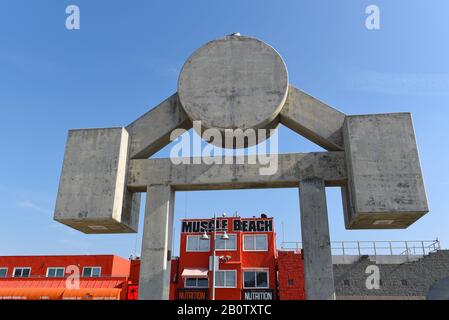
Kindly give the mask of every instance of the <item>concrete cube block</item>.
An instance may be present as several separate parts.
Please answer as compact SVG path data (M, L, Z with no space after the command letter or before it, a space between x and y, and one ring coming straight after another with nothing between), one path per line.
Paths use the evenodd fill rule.
M54 216L55 220L85 233L130 233L137 232L140 203L140 194L132 194L127 191L126 184L126 176L128 161L129 137L127 131L123 128L108 128L104 129L70 130L69 132Z
M428 212L428 206L419 159L412 121L410 113L397 113L393 114L362 115L347 116L343 128L343 135L348 175L348 184L343 190L343 195L346 229L393 229L406 228Z

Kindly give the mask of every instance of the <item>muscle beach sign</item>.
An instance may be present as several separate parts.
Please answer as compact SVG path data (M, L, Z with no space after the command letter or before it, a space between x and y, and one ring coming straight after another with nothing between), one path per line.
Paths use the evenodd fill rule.
M221 231L236 232L240 231L243 232L273 232L273 220L271 219L217 219L216 224L216 229ZM196 233L213 230L214 224L214 220L206 219L208 220L186 220L182 221L182 233ZM229 221L231 224L229 227ZM230 227L233 229L231 231Z

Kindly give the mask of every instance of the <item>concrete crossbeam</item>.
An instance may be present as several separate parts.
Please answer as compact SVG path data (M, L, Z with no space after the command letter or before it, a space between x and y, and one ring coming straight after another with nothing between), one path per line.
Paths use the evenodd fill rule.
M328 220L325 187L324 181L318 178L302 179L299 185L300 195L301 229L303 249L305 279L306 295L306 300L335 300L335 292L333 274L333 270Z
M278 154L278 170L272 175L261 175L259 169L266 166L259 164L234 164L224 164L220 165L194 164L173 164L170 159L157 159L135 160L130 161L128 181L128 189L137 192L144 192L147 185L158 184L170 184L175 190L215 190L261 188L296 187L300 179L311 177L321 177L327 186L342 186L347 179L345 165L344 152L322 152L320 153L288 154Z
M178 128L191 129L191 123L179 102L178 94L176 93L126 127L130 137L130 157L133 159L146 159L170 143L170 135L172 131Z
M168 300L170 287L170 263L171 257L172 237L174 210L174 199L175 193L169 185L148 185L142 245L141 262L139 285L139 300Z
M289 94L286 102L280 113L280 122L289 128L327 150L334 151L343 150L342 129L346 115L311 96L290 85L289 90Z

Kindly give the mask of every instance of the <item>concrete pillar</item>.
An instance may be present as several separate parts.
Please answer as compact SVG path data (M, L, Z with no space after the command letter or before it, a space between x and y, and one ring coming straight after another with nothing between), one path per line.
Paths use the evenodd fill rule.
M147 187L147 195L144 224L139 285L139 300L169 300L170 268L174 207L174 192L169 185L152 185Z
M311 300L335 300L335 294L332 260L327 210L324 180L317 178L309 178L300 181L300 201L301 221L302 243L304 259L304 264L306 295L306 299Z

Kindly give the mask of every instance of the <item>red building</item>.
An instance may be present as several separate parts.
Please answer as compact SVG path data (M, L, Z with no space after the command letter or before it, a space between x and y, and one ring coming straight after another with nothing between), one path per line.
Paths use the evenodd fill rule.
M78 255L76 256L12 256L0 257L0 299L48 299L55 300L59 299L74 300L96 300L103 299L113 300L126 299L134 297L137 276L132 273L132 261L113 255Z
M263 215L259 218L223 217L215 219L183 219L180 241L180 255L171 260L170 299L192 300L197 299L211 299L213 290L212 277L214 246L216 259L215 300L244 300L305 299L303 264L300 252L277 251L273 219ZM138 298L138 286L140 267L140 259L130 260L112 255L73 255L71 256L12 256L0 257L0 300L7 299L96 300L134 300ZM216 231L216 242L213 236L214 227Z
M213 235L214 219L189 219L183 220L180 240L180 253L179 258L172 261L172 269L171 299L210 299L212 295L212 256L216 245L216 262L215 299L220 300L241 300L276 299L277 288L276 249L276 235L274 231L273 219L264 216L260 218L252 218L230 217L216 219L216 238L215 242ZM223 239L225 233L227 240Z

